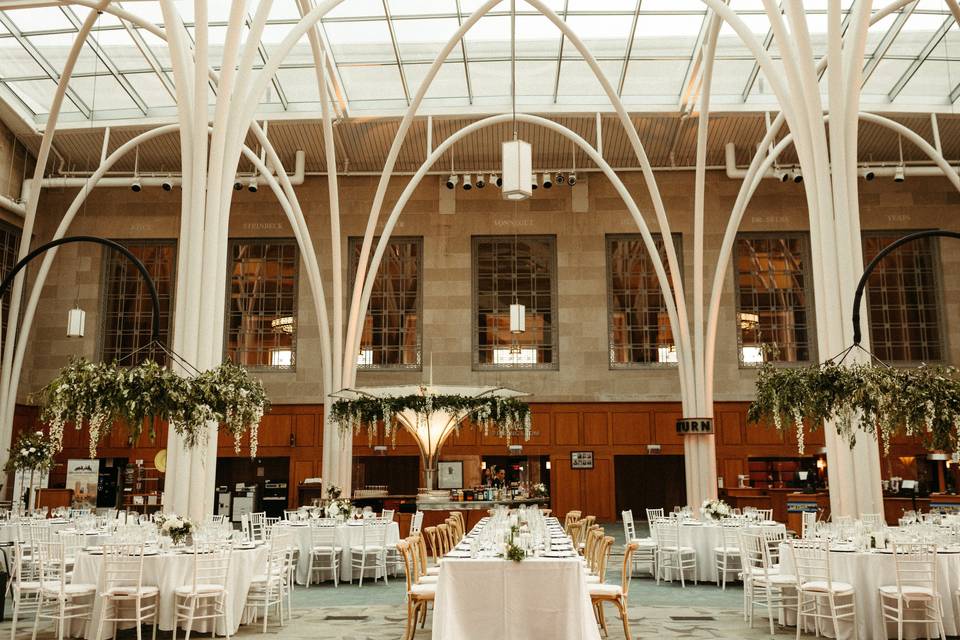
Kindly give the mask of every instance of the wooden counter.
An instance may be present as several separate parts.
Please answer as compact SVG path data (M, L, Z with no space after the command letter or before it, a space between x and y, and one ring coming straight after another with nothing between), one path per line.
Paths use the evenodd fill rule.
M830 513L830 506L829 493L824 491L812 493L796 492L795 491L786 495L787 513L786 522L788 530L794 531L798 536L802 534L802 520L804 512L817 512L819 520L828 520Z
M748 487L744 488L729 488L721 490L720 495L731 507L738 508L753 507L773 510L773 519L779 522L786 523L788 519L788 511L787 504L789 495L797 492L796 488L757 488Z
M36 503L38 508L46 507L51 510L55 508L62 507L70 508L73 497L73 489L40 488L38 492Z

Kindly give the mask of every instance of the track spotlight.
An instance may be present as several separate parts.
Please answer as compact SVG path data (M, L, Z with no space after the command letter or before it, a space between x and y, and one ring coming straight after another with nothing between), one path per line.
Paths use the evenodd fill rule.
M790 175L787 171L778 170L774 172L775 178L781 182L788 182L790 179Z
M568 185L572 187L573 186L577 183L577 177L576 173L572 172L570 173L569 173L566 180Z
M534 173L531 177L531 189L536 191L539 187L538 177L536 173Z
M559 172L555 174L554 179L554 183L558 185L563 184L565 180L565 178L563 174Z
M553 184L552 178L549 173L542 173L542 185L544 189L548 189L552 188Z
M875 173L873 169L868 168L864 168L861 172L861 176L867 181L872 181L875 177Z
M484 178L483 174L477 174L476 181L475 185L477 189L483 189L487 184Z
M258 182L256 176L252 176L248 183L248 190L252 193L256 193L258 190Z
M172 182L168 179L164 180L161 184L163 190L168 192L172 190L173 188Z
M502 179L500 175L491 174L488 180L498 188L502 187Z
M238 191L242 190L243 186L241 182L238 179L234 184L234 190Z
M455 174L451 174L448 178L446 182L446 187L449 189L454 189L459 180L459 176Z
M462 187L464 191L470 191L473 187L471 180L471 174L465 174L463 178L463 183Z
M794 183L798 184L803 182L803 177L801 172L799 169L795 169L792 173L792 179Z
M904 182L905 178L905 170L902 164L896 167L894 174L894 181L899 183L900 182Z
M138 178L135 178L131 185L131 190L134 192L138 193L142 191L142 185L139 180Z

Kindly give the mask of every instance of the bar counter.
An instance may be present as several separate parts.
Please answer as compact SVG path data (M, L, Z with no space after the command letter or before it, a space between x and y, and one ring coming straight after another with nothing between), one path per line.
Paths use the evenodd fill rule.
M505 500L446 501L426 500L417 502L417 509L424 512L423 527L434 526L442 523L449 517L451 512L456 511L464 512L465 526L468 531L487 514L488 510L501 505L511 507L517 507L523 505L539 505L549 508L550 498L546 498L536 498Z

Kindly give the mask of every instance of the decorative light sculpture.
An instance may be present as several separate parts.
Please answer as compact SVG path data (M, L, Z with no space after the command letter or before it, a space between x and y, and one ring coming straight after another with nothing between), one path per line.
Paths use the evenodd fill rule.
M532 149L530 144L517 138L509 141L502 142L502 198L509 200L523 200L532 196Z

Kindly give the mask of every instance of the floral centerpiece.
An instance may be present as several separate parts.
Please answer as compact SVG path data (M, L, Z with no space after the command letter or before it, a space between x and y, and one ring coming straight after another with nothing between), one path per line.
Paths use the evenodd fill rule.
M537 498L544 498L549 497L548 491L544 483L535 483L531 489L531 493L532 497Z
M353 514L353 506L351 502L348 498L340 498L342 491L338 486L332 484L327 487L327 491L328 504L324 507L324 512L328 518L334 518L340 520L348 519Z
M169 537L175 546L181 545L194 530L194 523L188 518L179 516L175 514L163 514L158 519L160 534Z
M718 499L706 499L703 503L700 509L700 513L704 518L712 520L721 520L731 516L732 511L730 506L725 501Z
M19 436L14 444L10 447L6 471L32 470L42 471L50 468L53 464L54 455L56 451L52 441L41 431L24 431Z
M244 434L250 432L250 457L257 457L259 423L269 405L261 382L249 376L243 367L227 362L191 377L184 376L149 360L132 367L124 367L114 363L93 363L83 358L74 358L38 394L37 399L42 406L40 419L50 427L50 437L55 451L61 450L65 424L72 423L77 430L88 425L90 458L95 458L98 444L109 432L115 421L125 422L131 441L138 440L147 422L151 439L155 438L155 419L166 421L185 441L188 447L204 446L209 423L217 423L234 437L235 450L239 453Z

